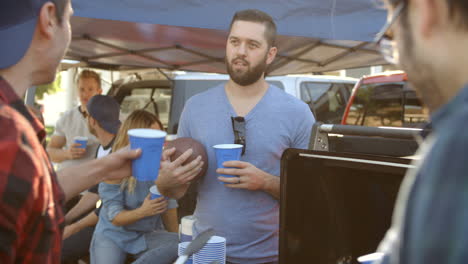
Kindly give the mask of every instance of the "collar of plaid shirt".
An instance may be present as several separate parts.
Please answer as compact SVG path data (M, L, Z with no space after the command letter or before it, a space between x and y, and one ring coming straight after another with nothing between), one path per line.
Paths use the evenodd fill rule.
M0 76L0 102L4 102L4 103L9 105L24 116L30 123L34 130L40 142L45 138L46 134L44 127L40 121L28 110L24 104L21 99L16 93L11 86L5 79Z

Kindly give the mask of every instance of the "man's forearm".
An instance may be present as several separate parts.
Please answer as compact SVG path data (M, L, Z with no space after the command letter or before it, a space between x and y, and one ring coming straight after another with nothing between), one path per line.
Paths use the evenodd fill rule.
M71 166L63 169L57 172L59 182L65 194L66 200L69 200L83 191L98 183L102 181L105 174L106 173L102 166L101 167L98 160L91 160L93 161L88 161L76 166Z
M47 150L51 160L56 163L59 163L70 159L70 155L68 151L64 149L58 148L54 148L48 147Z
M173 232L177 233L179 228L178 224L177 209L175 208L168 209L168 210L162 214L162 219L167 232Z
M94 185L106 180L120 180L131 175L131 163L133 159L138 158L141 154L141 149L131 150L127 148L124 148L99 159L93 160L79 164L80 165L65 168L57 173L59 183L64 191L66 200L89 188Z
M68 223L73 222L76 218L84 213L85 213L94 208L96 208L96 204L100 197L96 194L91 192L88 192L84 194L84 195L74 207L66 214L65 219L66 223Z
M147 216L142 211L140 206L139 208L132 210L124 210L117 214L112 221L112 224L116 226L124 226L132 224L138 221Z
M184 184L182 185L174 186L158 185L158 189L161 193L163 196L175 199L179 199L183 197L188 189L190 184Z
M277 200L280 200L280 177L272 175L267 173L265 184L263 190L272 196Z

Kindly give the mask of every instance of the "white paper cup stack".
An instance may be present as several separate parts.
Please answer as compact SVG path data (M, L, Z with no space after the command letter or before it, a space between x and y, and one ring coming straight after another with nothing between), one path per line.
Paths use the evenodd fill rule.
M214 261L218 261L223 264L226 262L226 238L218 236L214 236L210 238L210 239L202 249L195 254L193 259L195 264L209 264Z
M184 255L185 251L185 250L190 242L183 242L178 244L178 256L180 256ZM193 264L193 256L189 256L189 257L185 263L186 264Z
M193 215L187 215L189 216L184 216L181 220L181 222L179 230L180 232L179 237L179 241L181 242L185 242L192 241L193 233L193 225L196 219Z

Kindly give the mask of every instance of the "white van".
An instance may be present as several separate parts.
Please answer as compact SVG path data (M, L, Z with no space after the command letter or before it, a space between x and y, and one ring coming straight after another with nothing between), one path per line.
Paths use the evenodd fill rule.
M126 116L134 110L143 108L159 115L163 124L167 129L169 134L176 134L180 116L186 101L193 95L207 90L227 81L230 76L223 74L195 73L176 73L172 80L157 80L151 75L142 75L137 78L132 78L115 82L107 94L115 97L121 105L122 116ZM282 76L266 77L267 82L302 100L308 104L317 120L326 123L339 123L352 89L357 80L352 78L318 75L290 75Z
M339 123L345 108L348 99L357 80L353 78L318 75L289 75L285 76L275 76L266 78L267 82L304 101L309 105L317 120L326 123ZM168 133L176 133L179 119L185 103L191 96L201 92L225 82L229 79L229 75L221 74L189 73L177 75L174 79L174 85L168 129Z

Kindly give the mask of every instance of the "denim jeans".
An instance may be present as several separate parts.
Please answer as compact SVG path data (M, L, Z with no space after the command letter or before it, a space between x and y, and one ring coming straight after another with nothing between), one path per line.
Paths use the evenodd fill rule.
M146 237L146 242L148 246L148 250L145 251L136 255L136 261L132 264L171 264L177 259L178 255L178 233L163 232L159 231L157 232L149 233Z
M156 231L145 234L147 249L144 251L135 255L136 261L133 263L140 264L150 263L161 264L170 264L177 258L178 236L176 233L171 233L164 231ZM127 253L118 247L113 241L102 234L95 233L92 240L90 248L91 263L96 264L106 263L121 264L125 262L127 255Z

